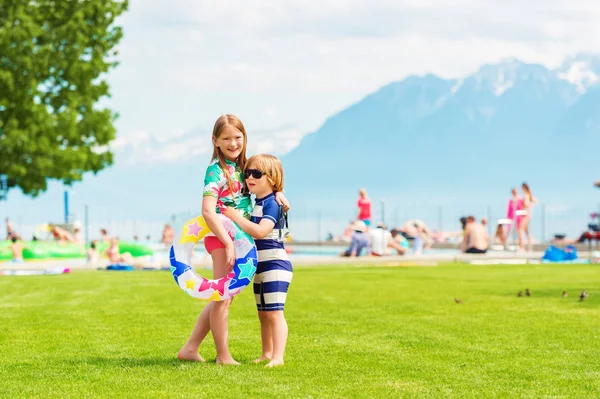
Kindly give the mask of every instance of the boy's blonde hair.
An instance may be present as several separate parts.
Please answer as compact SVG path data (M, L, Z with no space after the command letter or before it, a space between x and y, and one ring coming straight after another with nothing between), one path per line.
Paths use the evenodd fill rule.
M284 175L282 163L277 157L267 154L256 154L249 158L246 163L246 168L258 169L265 173L268 180L275 192L282 192L284 188Z

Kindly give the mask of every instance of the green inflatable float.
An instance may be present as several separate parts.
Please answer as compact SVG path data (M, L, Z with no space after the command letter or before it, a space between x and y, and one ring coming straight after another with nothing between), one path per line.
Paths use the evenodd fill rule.
M63 259L86 258L86 247L82 244L68 243L60 244L55 242L37 241L30 241L28 242L22 242L24 259ZM146 245L135 243L123 242L119 242L119 249L121 254L128 252L134 257L153 255L154 251ZM12 259L12 252L10 248L11 241L0 241L0 261ZM109 245L109 243L102 242L97 244L96 249L101 256Z

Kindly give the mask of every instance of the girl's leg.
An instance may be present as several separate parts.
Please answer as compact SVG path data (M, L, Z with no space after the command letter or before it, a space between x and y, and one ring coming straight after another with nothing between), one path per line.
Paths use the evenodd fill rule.
M283 358L288 336L288 328L283 311L271 311L269 316L272 328L273 346L273 352L271 360L265 367L273 367L285 364L284 363Z
M228 344L228 310L231 303L232 299L218 302L213 302L210 312L210 326L215 344L217 353L216 360L216 364L228 364L239 365L239 363L233 359L229 351ZM228 269L226 263L226 255L224 247L212 250L211 254L213 261L213 278L216 279L222 278L228 274Z
M199 361L204 362L205 360L198 354L199 346L210 330L210 312L213 304L212 302L206 305L200 314L192 332L186 343L178 353L178 358L184 360Z
M210 330L210 316L213 302L211 302L207 305L206 305L200 314L192 332L186 343L178 353L178 358L184 360L200 361L202 362L206 361L198 354L199 347ZM213 258L213 265L215 265L218 259ZM217 250L213 250L211 255Z
M271 360L273 352L273 343L272 326L268 314L272 312L258 311L258 316L260 321L261 331L262 353L261 357L258 358L253 361L255 363L259 363L266 360Z

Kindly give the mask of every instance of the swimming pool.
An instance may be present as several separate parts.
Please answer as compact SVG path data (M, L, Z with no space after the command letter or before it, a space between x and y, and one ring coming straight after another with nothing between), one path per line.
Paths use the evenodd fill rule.
M348 247L347 245L295 245L291 244L286 246L290 251L290 257L293 262L293 258L316 257L339 257L341 253L345 251ZM449 249L431 249L423 251L423 255L456 255L460 254L460 250L451 248ZM168 250L165 249L155 250L155 257L160 259L168 261ZM195 250L195 257L204 257L208 255L203 245L196 245ZM406 255L413 255L413 251L409 249Z
M329 257L334 256L338 256L348 248L347 244L343 246L319 245L289 245L287 246L291 251L290 257L299 256L325 256ZM458 255L460 252L456 249L430 249L423 251L423 255ZM413 251L409 249L406 255L413 255Z

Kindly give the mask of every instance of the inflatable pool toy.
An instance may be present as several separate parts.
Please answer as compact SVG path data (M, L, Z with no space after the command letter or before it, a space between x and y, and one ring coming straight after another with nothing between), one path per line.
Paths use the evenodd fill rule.
M71 243L66 243L60 244L54 241L29 241L23 243L23 259L61 259L86 258L86 252L83 244ZM154 251L149 247L143 244L126 242L119 242L119 252L122 254L128 252L134 257L153 255ZM12 253L10 249L11 241L0 241L0 260L12 260ZM108 248L109 243L97 243L97 250L101 255Z
M219 215L223 225L233 241L236 257L233 269L227 276L214 280L207 279L197 274L191 265L192 253L195 244L208 234L210 230L203 217L197 217L185 223L180 233L176 236L173 244L170 249L170 262L172 274L176 282L186 293L195 298L212 301L220 301L228 299L240 293L251 281L255 273L258 261L256 247L253 239L232 221L224 215Z

